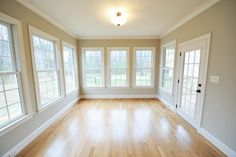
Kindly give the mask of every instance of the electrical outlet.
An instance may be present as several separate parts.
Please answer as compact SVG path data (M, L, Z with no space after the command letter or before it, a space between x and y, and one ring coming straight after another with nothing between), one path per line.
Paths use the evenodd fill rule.
M219 76L211 75L210 77L210 81L211 83L215 83L218 84L219 82L219 78L220 80Z

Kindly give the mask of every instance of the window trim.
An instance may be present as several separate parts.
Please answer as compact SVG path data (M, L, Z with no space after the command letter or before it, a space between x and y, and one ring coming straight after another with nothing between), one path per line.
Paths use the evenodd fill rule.
M155 63L156 59L156 48L154 47L134 47L133 50L133 81L132 79L133 83L133 88L146 89L153 88L155 87L154 83L155 85L155 67L156 61ZM151 85L149 86L137 86L136 83L136 51L139 50L151 50L152 52L152 76Z
M107 72L106 76L107 80L106 84L107 82L107 88L112 89L126 89L130 88L130 47L108 47L107 50L107 66L106 68ZM127 59L126 57L127 63L127 85L122 87L123 86L114 87L116 86L111 86L110 68L110 51L112 50L126 50L127 54Z
M15 50L15 56L17 56L16 63L15 63L18 68L18 72L20 77L19 82L20 80L19 88L21 91L24 104L23 105L23 109L24 115L13 121L8 124L0 129L0 136L4 135L13 129L17 127L25 122L31 118L33 113L31 104L31 93L28 91L29 87L29 81L26 63L25 54L24 42L23 39L22 22L1 12L0 13L0 20L7 23L11 24L13 28L13 33L15 45L18 47Z
M83 75L82 80L83 84L83 88L88 89L104 89L105 87L105 70L104 65L105 67L104 60L105 62L104 56L105 58L104 48L102 47L83 47L81 48L82 56L82 68L83 66L82 71ZM90 51L88 50L93 51L97 51L95 50L101 51L102 57L102 84L101 86L97 86L96 88L96 86L92 87L90 86L86 86L85 79L86 81L85 66L85 53L87 50Z
M64 79L62 71L63 66L62 65L62 60L60 50L60 43L58 38L52 35L38 29L28 24L30 43L31 53L33 69L34 79L34 85L37 103L36 102L37 111L40 112L54 105L62 99L65 95ZM47 103L42 106L41 105L40 95L38 78L37 74L35 57L33 43L33 35L37 35L37 36L51 40L53 40L55 43L55 55L57 67L58 75L59 96L56 98Z
M62 41L62 58L63 72L64 76L63 74L64 80L64 87L65 95L68 95L76 91L78 91L79 87L79 83L78 68L78 59L77 59L78 57L76 49L76 46L67 42L63 40ZM72 90L68 92L67 90L66 92L66 79L64 65L64 47L68 47L73 49L73 51L75 58L74 56L75 70L76 70L75 73L75 79L76 83L75 85L75 89Z
M177 50L176 45L176 40L177 39L173 40L162 45L161 47L160 62L160 74L159 89L163 90L163 91L172 95L173 95L174 91L173 93L174 89L175 74L175 70L176 56L176 51L177 53L176 48ZM164 50L169 47L170 47L174 48L175 52L174 53L173 67L173 71L172 76L173 76L171 86L171 90L169 90L165 88L162 86L163 80L163 69L164 69L163 65L164 61L163 62L164 58L164 54L165 52Z

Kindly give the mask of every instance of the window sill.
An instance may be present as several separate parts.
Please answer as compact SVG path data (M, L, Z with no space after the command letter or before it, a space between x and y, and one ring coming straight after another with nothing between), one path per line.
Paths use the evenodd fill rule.
M137 89L154 89L156 87L152 86L135 86L132 88Z
M62 96L55 99L43 106L39 108L38 106L38 111L37 109L38 113L39 113L45 110L58 103L62 100L63 97L65 97L65 95Z
M0 129L0 137L6 134L10 131L21 125L31 118L32 116L32 114L27 114L29 115L26 115L15 121L4 127Z
M88 87L84 86L83 89L105 89L105 86L97 87Z
M107 89L133 89L131 87L127 86L121 87L123 86L116 86L118 87L112 86L108 86Z

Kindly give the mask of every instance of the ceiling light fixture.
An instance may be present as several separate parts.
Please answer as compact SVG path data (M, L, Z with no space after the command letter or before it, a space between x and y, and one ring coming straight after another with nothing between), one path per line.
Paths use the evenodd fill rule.
M127 21L127 13L123 10L116 10L118 11L113 11L111 18L111 21L114 25L119 26L124 25Z

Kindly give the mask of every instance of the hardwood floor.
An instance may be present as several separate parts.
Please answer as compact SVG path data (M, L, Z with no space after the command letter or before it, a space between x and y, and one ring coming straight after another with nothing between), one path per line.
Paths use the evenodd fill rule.
M218 150L199 134L187 123L178 116L165 107L161 102L155 99L101 99L99 100L81 100L79 103L72 107L71 111L62 119L50 127L20 153L17 156L37 157L38 156L53 157L115 157L221 157L225 155Z

